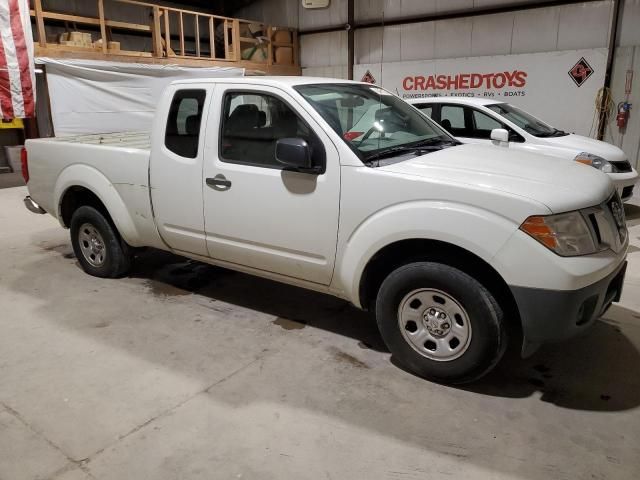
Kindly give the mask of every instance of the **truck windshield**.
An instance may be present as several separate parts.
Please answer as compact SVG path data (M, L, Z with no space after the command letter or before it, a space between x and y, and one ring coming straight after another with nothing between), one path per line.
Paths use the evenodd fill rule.
M550 126L540 120L510 104L501 103L499 104L487 105L487 108L504 117L518 126L530 134L537 137L554 137L567 135L567 133Z
M311 84L294 87L317 112L318 112L357 155L365 163L387 157L397 156L411 152L421 153L436 150L458 143L436 124L410 105L389 92L375 85L353 84Z

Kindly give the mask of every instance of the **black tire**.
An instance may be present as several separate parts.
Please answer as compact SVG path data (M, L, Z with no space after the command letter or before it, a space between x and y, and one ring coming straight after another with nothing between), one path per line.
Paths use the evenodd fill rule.
M418 262L405 265L392 272L383 282L377 295L375 312L379 329L386 344L396 361L406 369L422 377L442 383L459 384L474 381L486 374L497 364L506 349L507 339L503 312L493 296L484 286L466 273L444 264L429 262ZM411 334L401 331L401 323L405 325L405 330L411 332L414 324L404 319L400 322L400 309L414 308L414 301L407 303L415 295L442 300L434 290L444 293L447 300L440 306L443 310L451 298L455 307L461 307L466 315L464 322L460 319L460 325L469 320L469 332L457 358L435 360L424 355L435 355L429 351L418 352L420 345L410 344ZM428 303L418 300L414 310L422 323L417 328L421 328L420 334L433 334L434 324L427 320L423 320L425 314L435 312L438 319L438 305L434 304L434 311ZM433 353L441 347L429 339L433 336L427 338L424 348L434 348ZM451 330L456 325L443 324ZM445 336L441 330L434 330L439 335ZM436 341L448 339L439 336ZM448 354L445 346L441 352Z
M129 270L131 265L131 257L130 248L120 237L114 225L98 210L90 206L81 206L73 214L70 225L71 240L74 252L84 271L93 276L104 278L116 278L124 276ZM82 239L86 237L92 229L85 227L88 225L95 228L101 238L99 243L104 246L100 251L104 254L103 261L98 263L93 258L93 264L89 255L85 255L87 243L84 250L81 245ZM84 236L83 238L81 230L84 226Z

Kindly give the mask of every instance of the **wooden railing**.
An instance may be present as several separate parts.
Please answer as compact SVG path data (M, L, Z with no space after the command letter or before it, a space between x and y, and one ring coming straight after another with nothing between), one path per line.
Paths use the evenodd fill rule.
M298 43L297 32L293 29L275 27L258 22L163 6L135 0L96 0L97 17L80 16L62 12L45 11L42 7L42 0L34 0L31 14L35 19L37 35L37 47L48 53L58 51L85 52L91 51L107 55L131 56L144 58L230 62L279 66L298 67ZM47 41L46 23L63 25L66 30L76 30L82 26L99 27L100 41L79 45L71 41ZM145 10L145 17L150 19L148 24L134 23L105 18L105 6L107 2L131 5ZM152 41L151 51L120 48L120 43L111 41L112 31L138 35L150 34Z

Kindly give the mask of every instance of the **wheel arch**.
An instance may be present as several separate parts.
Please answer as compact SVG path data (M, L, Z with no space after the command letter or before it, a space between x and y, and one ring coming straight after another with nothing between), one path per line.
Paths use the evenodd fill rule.
M57 216L63 227L68 228L74 211L81 206L85 205L92 206L104 214L115 227L117 231L126 242L131 245L136 245L139 235L134 222L125 204L114 185L100 172L96 169L87 165L76 164L68 167L60 174L57 181L54 195L57 200Z
M520 328L520 317L518 308L510 288L498 271L482 258L469 250L454 244L439 240L414 238L397 241L387 245L376 252L368 261L360 278L358 293L358 298L361 306L366 309L370 309L385 278L394 270L409 263L421 261L429 261L441 263L454 267L473 277L492 293L505 312L505 316L513 326Z

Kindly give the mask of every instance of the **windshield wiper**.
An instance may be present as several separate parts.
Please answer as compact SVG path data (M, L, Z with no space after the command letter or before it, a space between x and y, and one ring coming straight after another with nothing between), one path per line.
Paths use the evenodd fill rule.
M536 135L540 138L557 137L568 135L567 133L561 130L555 128L550 132L545 132L539 133Z
M418 155L423 151L436 151L449 146L459 145L459 142L451 140L444 140L439 137L433 138L407 144L391 147L365 156L364 161L367 163L372 161L406 152L414 152Z

